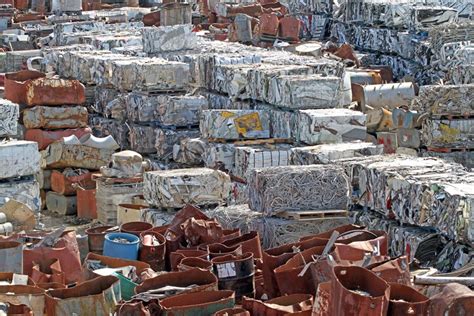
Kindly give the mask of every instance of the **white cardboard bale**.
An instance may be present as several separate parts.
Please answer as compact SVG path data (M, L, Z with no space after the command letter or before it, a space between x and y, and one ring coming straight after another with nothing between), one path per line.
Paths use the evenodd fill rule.
M339 105L340 96L342 95L341 88L341 78L333 76L324 77L316 74L314 75L282 75L271 78L269 85L267 97L265 101L271 104L293 109L313 109L334 108Z
M268 112L264 111L248 110L205 110L203 114L200 124L201 133L204 138L232 140L247 139L261 139L270 138L270 118Z
M197 48L198 40L196 33L192 32L192 25L174 25L172 26L148 27L142 28L143 48L146 53L157 53L173 51L187 50Z
M17 134L18 127L19 113L19 105L11 102L11 101L4 99L0 99L0 137L15 135Z
M217 169L222 170L227 172L233 170L235 165L235 145L231 143L208 143L204 153L204 160L205 166L213 169Z
M231 184L230 177L223 172L216 170L205 168L190 168L188 169L180 169L161 171L146 172L144 176L144 195L147 202L151 205L159 207L179 208L183 207L187 204L199 205L201 206L219 204L223 203L227 200L230 193Z
M290 152L291 146L282 144L284 145L279 145L274 148L267 148L263 146L247 147L235 147L235 165L232 174L245 180L247 179L253 169L260 168L269 167L286 166L290 164L291 150Z
M334 165L311 165L307 166L296 166L272 167L253 170L248 182L249 194L249 205L252 210L262 212L266 215L271 216L286 211L342 210L346 210L349 202L349 181L342 167Z
M315 110L301 110L298 112L297 129L297 135L296 139L301 142L310 145L330 143L338 143L357 140L366 140L366 128L365 123L366 119L366 115L361 112L344 109L317 109Z
M362 142L350 142L352 143L327 144L312 146L291 148L292 155L291 160L292 164L297 165L326 164L328 164L336 160L340 159L363 156L382 155L383 153L383 145L376 145L372 143Z
M3 142L0 143L0 179L10 178L30 175L34 175L40 171L40 155L38 149L38 145L36 142L19 140L11 140L13 141Z
M0 182L0 205L4 205L8 199L12 199L25 204L29 207L35 212L39 212L41 209L41 199L40 194L39 183L32 177L28 177L30 178L24 179L13 180L6 182Z

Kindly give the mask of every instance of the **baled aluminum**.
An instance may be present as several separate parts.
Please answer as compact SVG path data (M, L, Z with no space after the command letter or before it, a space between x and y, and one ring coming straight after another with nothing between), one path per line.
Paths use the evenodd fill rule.
M359 101L363 109L367 106L374 108L384 107L389 109L393 109L402 106L409 106L415 97L416 88L415 83L407 82L405 83L395 83L375 85L367 85L363 87L363 93L362 97Z
M4 99L0 99L0 137L11 136L16 135L18 131L18 123L20 115L19 110L19 105Z
M333 301L331 311L331 315L349 316L350 315L365 315L369 316L374 315L386 315L388 310L390 291L390 286L385 281L378 277L373 273L364 268L356 266L351 266L347 267L341 266L334 267L331 285L331 294ZM361 291L368 294L361 294L356 291Z
M226 308L232 308L235 304L234 291L206 291L202 292L190 293L177 295L160 300L160 305L162 308L163 316L204 316L211 315L220 310Z
M46 300L46 314L53 316L69 316L74 314L81 315L91 314L92 315L111 315L115 310L116 306L121 299L121 292L119 279L113 276L100 276L92 280L86 281L72 288L62 289L48 290L45 296Z
M45 151L41 151L46 162L46 165L50 168L64 168L71 167L82 168L92 170L99 170L101 166L106 166L110 160L111 156L115 150L101 149L80 145L68 145L61 142L54 142Z
M37 106L25 109L23 112L23 121L25 128L30 129L40 128L49 129L85 128L88 123L88 115L87 108L82 106L58 107Z
M37 143L31 141L15 140L5 141L0 143L0 179L13 178L32 175L40 172L41 167L40 158L38 151Z
M47 148L50 144L64 137L68 137L74 134L78 139L87 134L91 134L92 130L88 127L83 128L72 129L60 130L56 130L50 131L52 130L32 129L27 129L24 136L24 139L30 141L34 141L38 143L38 149L43 150Z

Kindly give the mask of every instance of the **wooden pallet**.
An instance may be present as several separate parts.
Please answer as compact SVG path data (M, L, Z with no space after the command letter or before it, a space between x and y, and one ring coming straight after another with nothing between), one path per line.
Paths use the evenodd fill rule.
M208 140L209 142L222 143L231 143L238 146L251 145L261 145L276 144L291 143L293 142L289 139L279 139L275 138L263 139L259 139L237 140L231 140L216 138L209 138Z
M346 210L320 210L316 211L284 211L277 214L278 217L284 218L290 220L306 220L323 219L327 219L346 218L349 212Z
M433 147L429 146L425 148L428 151L442 153L462 152L467 152L474 151L474 148L470 147Z

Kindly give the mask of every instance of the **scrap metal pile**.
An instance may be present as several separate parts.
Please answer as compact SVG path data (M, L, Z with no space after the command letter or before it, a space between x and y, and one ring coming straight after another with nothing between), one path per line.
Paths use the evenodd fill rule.
M472 3L462 0L374 0L200 1L194 3L142 1L89 1L78 2L62 1L6 4L0 16L0 45L1 92L0 113L0 314L69 315L418 315L474 314L473 273L474 255L474 136L472 126L474 110Z

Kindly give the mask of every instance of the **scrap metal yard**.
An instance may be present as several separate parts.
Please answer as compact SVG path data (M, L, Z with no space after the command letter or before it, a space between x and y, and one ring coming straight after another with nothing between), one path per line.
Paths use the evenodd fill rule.
M295 315L334 316L474 315L474 2L468 0L54 0L0 0L0 315L233 316Z

